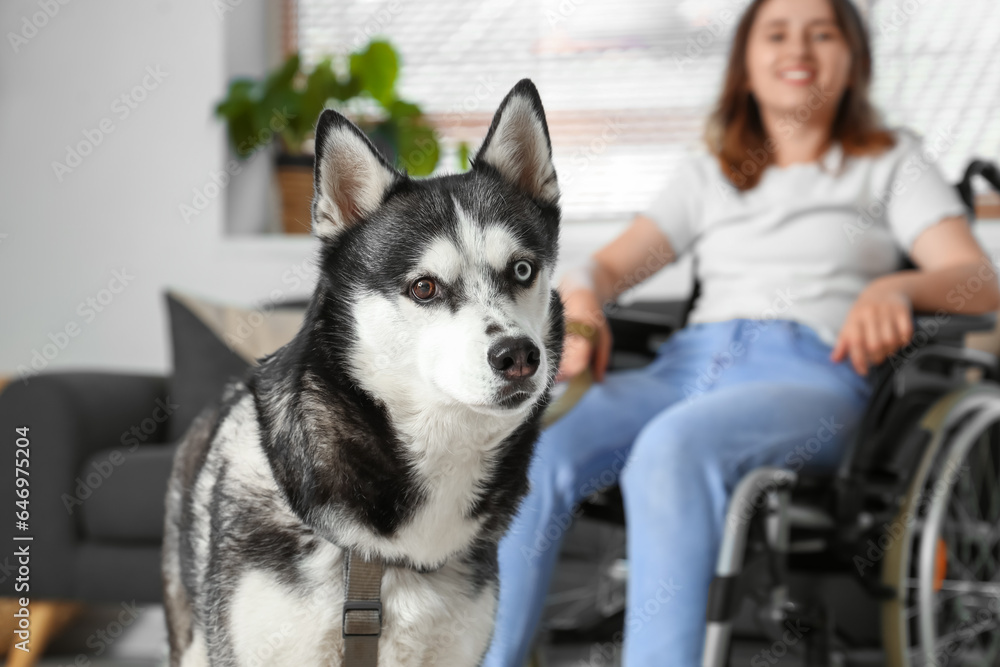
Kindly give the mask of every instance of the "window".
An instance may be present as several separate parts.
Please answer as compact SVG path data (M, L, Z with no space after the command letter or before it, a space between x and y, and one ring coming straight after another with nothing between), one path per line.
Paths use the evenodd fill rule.
M946 2L939 0L878 1L872 10L870 24L876 72L872 95L890 125L906 125L927 137L946 136L954 140L938 164L950 181L958 181L967 163L976 156L996 161L1000 158L1000 71L998 53L1000 46L1000 3L990 0L964 0L960 2Z
M704 120L717 96L731 35L747 0L387 0L298 0L291 12L294 37L307 63L316 62L324 53L351 51L378 34L388 38L404 58L399 86L402 96L420 103L437 127L443 143L441 170L454 170L458 142L479 143L501 97L519 78L530 77L538 85L546 108L567 221L625 220L646 205L670 176L679 159L699 144ZM873 96L890 125L904 124L930 137L953 126L953 141L939 164L948 178L956 181L970 157L1000 159L1000 73L995 52L1000 40L1000 4L993 0L964 0L960 3L937 0L861 0L862 9L869 19L876 64Z

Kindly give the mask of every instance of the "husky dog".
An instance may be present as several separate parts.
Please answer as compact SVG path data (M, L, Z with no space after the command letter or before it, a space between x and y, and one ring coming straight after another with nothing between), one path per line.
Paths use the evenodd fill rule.
M220 404L201 413L179 448L168 488L163 570L172 667L286 665L301 667L344 664L344 560L348 552L383 563L378 665L461 667L479 665L491 639L498 592L497 546L527 490L527 471L562 351L563 309L552 283L559 223L558 188L544 111L535 86L525 78L503 100L469 172L417 181L395 170L356 126L333 110L324 111L317 125L313 230L320 240L320 276L302 327L294 339L228 387Z

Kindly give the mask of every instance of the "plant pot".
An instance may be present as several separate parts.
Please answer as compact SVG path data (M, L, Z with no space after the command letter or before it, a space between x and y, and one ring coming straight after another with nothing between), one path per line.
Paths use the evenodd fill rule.
M293 155L281 153L276 157L276 172L281 198L282 231L289 234L309 234L311 230L311 204L313 196L313 155Z

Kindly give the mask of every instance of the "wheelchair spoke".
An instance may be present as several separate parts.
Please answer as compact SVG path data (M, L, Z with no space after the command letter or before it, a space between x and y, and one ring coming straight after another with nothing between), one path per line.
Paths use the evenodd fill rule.
M984 462L983 471L986 482L985 487L989 496L989 508L986 519L995 525L1000 518L1000 490L997 483L1000 479L1000 457L988 446L980 448L985 452L985 456L988 460ZM991 476L992 480L987 478Z
M953 630L937 638L936 651L946 654L953 655L961 660L959 664L985 665L994 663L980 662L986 655L986 651L980 651L982 640L988 640L989 645L995 650L998 637L993 631L999 626L996 618L991 617L984 621L977 621L973 619L963 621Z
M949 570L952 564L959 566L964 579L978 580L989 579L989 574L983 572L983 566L988 563L989 554L986 545L985 540L977 543L974 539L963 540L968 546L970 552L979 552L974 555L970 553L962 562L957 559L953 561L949 560ZM953 555L949 552L949 559Z
M917 520L907 523L909 551L901 550L883 576L900 594L885 605L883 635L888 657L903 663L908 652L911 667L968 665L1000 667L1000 611L995 604L1000 597L1000 448L1000 392L989 389L976 409L966 408L961 422L941 433L938 448L929 449L922 464L919 486L913 485L900 518L913 517Z
M959 622L969 622L974 612L987 608L990 600L1000 596L1000 583L986 583L946 580L942 585L942 589L934 598L934 611L936 615L948 614L957 617ZM918 604L913 604L907 608L906 613L908 619L913 620L919 615L920 611ZM916 580L910 579L907 586L912 589L919 588Z
M960 559L963 578L992 579L998 569L998 560L995 554L997 544L1000 540L1000 488L1000 474L997 470L998 457L994 456L989 440L983 437L974 446L974 451L969 451L969 459L976 462L957 480L948 507L949 522L942 526L942 533L949 545L949 568Z
M974 582L959 580L944 580L941 585L941 590L946 591L953 592L957 595L971 593L987 596L1000 596L1000 582ZM918 584L917 579L910 579L907 584L913 588L917 588Z
M972 579L972 580L976 579L975 575L964 559L960 558L954 551L950 543L947 545L948 559L948 567L950 571L953 568L960 570L957 574L962 577L963 580Z
M997 463L988 438L983 437L975 444L967 459L972 464L954 486L947 513L951 521L941 526L941 535L945 540L948 550L947 579L941 583L934 602L939 636L935 643L938 653L942 652L955 657L948 664L973 665L995 665L1000 646L999 620L990 610L990 602L1000 597L1000 583L995 582L999 571L996 545L1000 540L1000 489L1000 475L997 470Z
M968 564L972 559L974 548L972 541L968 537L976 532L973 527L981 522L980 506L978 496L975 490L973 481L966 475L961 478L956 486L955 501L960 508L967 511L965 515L965 520L961 526L961 536L967 539L960 539L959 543L962 547L962 561ZM978 562L970 568L974 572L978 570Z
M990 637L989 645L986 650L986 660L984 664L996 665L1000 660L1000 633L993 633Z
M989 495L989 508L987 513L986 522L992 529L984 552L990 557L992 572L986 573L990 580L995 580L1000 574L1000 453L995 452L989 447L983 447L988 452L989 462L983 467L984 475L988 475L991 479L987 478L984 485Z

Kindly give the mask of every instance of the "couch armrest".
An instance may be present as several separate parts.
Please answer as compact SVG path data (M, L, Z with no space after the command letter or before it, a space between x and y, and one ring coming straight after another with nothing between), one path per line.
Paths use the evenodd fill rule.
M73 564L79 533L79 507L68 499L76 498L80 465L95 451L121 445L133 427L150 429L145 442L161 442L166 431L166 419L158 421L156 411L166 404L166 378L159 376L74 372L37 375L26 382L13 380L0 394L0 456L10 457L0 467L13 473L15 428L27 426L30 444L29 485L29 529L20 535L31 535L31 597L74 597ZM11 549L0 555L0 595L13 595L16 565ZM14 474L2 474L0 478L0 502L11 508L16 499ZM0 540L13 545L14 518L0 526Z
M6 426L9 420L24 422L25 418L34 418L39 424L27 424L32 427L53 420L70 420L75 428L77 448L73 450L77 466L94 451L128 443L124 440L134 425L138 438L144 443L165 443L167 418L172 410L167 399L167 380L164 376L90 372L63 372L36 375L25 382L13 379L0 396L0 426Z

